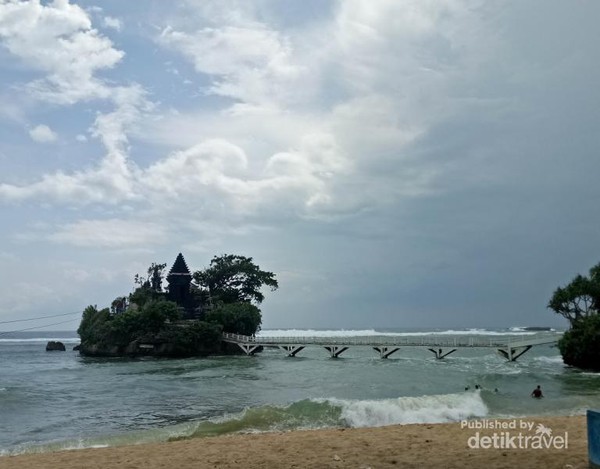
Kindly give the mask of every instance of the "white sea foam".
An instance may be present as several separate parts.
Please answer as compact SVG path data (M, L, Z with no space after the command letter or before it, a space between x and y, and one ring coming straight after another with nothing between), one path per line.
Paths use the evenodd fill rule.
M564 362L562 356L558 355L556 356L543 356L535 357L534 360L545 363L554 364L564 364Z
M400 332L384 332L373 329L357 330L325 330L303 329L268 329L260 331L257 335L259 337L356 337L369 337L373 336L400 337L450 335L460 335L497 336L534 335L536 332L527 331L515 332L480 329L471 328L462 330L428 331Z
M488 409L479 392L464 392L466 393L423 396L419 397L400 397L395 399L373 400L351 400L327 399L327 401L342 408L342 417L350 427L372 427L398 424L454 422L469 418L482 417L488 415Z
M66 444L59 449L60 450L68 451L93 448L92 449L102 448L106 448L110 446L107 444L95 444L87 442L81 439L76 442Z
M111 446L108 444L95 444L82 439L77 440L61 442L54 442L43 444L22 444L9 449L0 450L0 457L7 456L14 456L24 454L33 454L48 453L60 451L69 451L93 448L105 448Z
M0 338L0 343L22 343L20 342L29 343L35 342L42 343L46 343L50 341L59 341L65 343L79 343L81 339L77 338L30 338L26 339L14 338Z
M542 329L537 331L531 331L531 329L529 329L529 326L515 326L508 329L513 332L553 332L557 331L553 328L546 329Z

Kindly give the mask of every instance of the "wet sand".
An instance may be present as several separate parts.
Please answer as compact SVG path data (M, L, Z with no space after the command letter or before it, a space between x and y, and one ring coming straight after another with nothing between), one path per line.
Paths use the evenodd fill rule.
M584 416L542 418L535 417L515 419L533 424L529 430L510 429L484 429L462 428L460 423L403 425L373 428L316 430L273 433L233 435L183 440L173 442L0 457L0 469L38 469L43 468L76 469L243 468L390 468L483 468L487 469L508 468L546 468L579 469L588 468L586 421ZM527 436L536 436L536 430L543 431L546 438L567 435L566 448L536 449L497 449L469 448L478 441L485 446L486 442L480 437L507 432L515 437L519 432ZM554 442L560 447L560 438ZM513 420L503 420L508 425Z

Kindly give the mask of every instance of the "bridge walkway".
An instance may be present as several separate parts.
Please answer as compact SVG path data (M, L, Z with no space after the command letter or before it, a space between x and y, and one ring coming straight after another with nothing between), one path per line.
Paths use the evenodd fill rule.
M557 343L562 334L556 333L537 334L525 337L521 336L511 336L501 339L497 337L465 336L456 336L452 337L435 335L431 335L400 337L396 336L346 337L258 337L227 333L223 333L222 341L236 344L248 355L253 355L263 347L271 347L283 349L289 356L295 356L306 347L312 345L323 346L333 358L337 358L351 346L370 346L380 354L381 358L387 358L397 351L402 347L426 347L439 359L446 357L460 348L496 348L499 354L510 361L514 361L534 346Z

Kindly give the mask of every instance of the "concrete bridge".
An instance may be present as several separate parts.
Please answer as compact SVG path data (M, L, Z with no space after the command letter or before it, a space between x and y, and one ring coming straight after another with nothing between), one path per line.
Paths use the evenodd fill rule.
M380 357L386 359L403 347L425 347L434 354L436 359L442 359L460 348L495 348L501 356L510 361L514 361L536 345L555 344L563 335L559 333L542 333L529 336L510 336L502 339L497 336L489 338L480 336L455 336L429 335L405 337L391 336L351 337L258 337L227 333L223 333L222 340L226 342L236 344L248 355L253 355L263 347L279 348L292 358L308 346L322 346L327 350L332 358L336 358L353 346L366 346L371 347L380 354Z

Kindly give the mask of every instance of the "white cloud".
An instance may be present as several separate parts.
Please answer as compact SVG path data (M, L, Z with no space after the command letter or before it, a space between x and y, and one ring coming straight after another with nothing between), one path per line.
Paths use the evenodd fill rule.
M108 89L110 99L116 107L112 112L98 114L91 130L93 137L100 139L107 152L105 156L96 167L89 168L69 174L59 171L53 174L45 174L39 181L26 185L18 186L4 183L0 184L0 199L18 201L38 198L49 199L73 205L85 205L91 203L117 204L129 200L135 200L140 194L135 191L136 178L134 174L137 170L135 166L128 158L128 141L127 134L144 112L152 108L146 97L146 92L138 85L134 84L127 87L115 87ZM48 132L43 129L35 134L39 137L49 137ZM77 141L83 141L80 137L86 138L82 135L77 137Z
M47 101L60 104L72 104L82 100L108 97L109 91L104 82L95 76L96 71L114 67L123 57L124 53L114 48L111 41L93 29L87 13L80 7L61 0L45 5L35 1L29 2L4 2L0 4L0 40L6 49L29 66L46 74L45 77L35 80L27 84L26 88L34 97Z
M243 199L252 200L262 193L259 187L286 187L290 198L302 187L303 193L313 193L304 203L317 214L317 207L340 210L431 193L440 173L429 164L410 157L407 150L436 123L451 116L457 104L448 91L468 73L477 73L486 56L485 47L494 41L493 35L482 33L476 5L454 0L436 1L384 1L372 3L351 0L339 3L333 18L314 27L279 31L257 18L268 18L270 14L230 1L220 9L218 2L197 10L199 28L192 28L189 21L173 22L161 32L158 42L166 47L178 51L193 64L197 72L212 79L206 91L235 99L221 116L205 118L197 113L165 116L149 133L149 140L194 145L190 138L199 133L218 136L243 148L255 164L257 160L280 174L244 184L244 190L254 187ZM345 161L345 170L322 171L314 158L307 158L297 148L318 134L327 135ZM355 187L350 195L336 196L336 189ZM260 145L254 140L247 135L259 135ZM282 170L295 175L284 179ZM379 175L383 167L391 170Z
M216 220L220 217L242 217L248 222L282 216L331 217L406 198L417 197L435 192L442 173L441 166L415 157L410 146L427 136L430 127L453 114L458 102L466 105L457 84L482 72L486 45L496 44L496 39L481 28L477 8L458 0L363 3L352 0L339 3L333 18L308 31L300 29L282 32L260 20L255 8L243 8L227 13L227 6L212 2L209 16L182 20L162 29L157 41L168 49L180 52L209 83L208 92L231 98L218 112L179 111L142 120L153 109L140 85L101 87L116 109L97 115L90 133L102 142L108 154L97 166L68 174L58 172L24 186L0 184L0 199L23 200L42 197L73 205L138 203L160 217L193 207L199 217ZM177 148L143 169L130 159L128 137L133 131L137 138ZM87 26L93 40L102 39Z
M83 143L88 141L86 140L88 140L86 136L82 134L79 134L75 137L76 141Z
M28 185L18 186L7 184L0 184L0 198L14 201L41 198L45 199L49 198L72 205L83 205L94 203L116 204L135 199L139 196L134 187L136 183L134 173L137 171L135 165L128 160L127 149L127 133L137 120L142 112L151 105L146 101L144 90L135 84L128 87L116 87L111 90L111 99L116 105L115 111L98 115L92 129L92 135L100 139L106 149L107 153L98 166L67 174L61 171L43 176L41 180Z
M109 219L107 220L83 220L65 226L48 237L53 241L83 247L137 247L163 243L166 239L167 233L164 227L154 223L119 219Z
M218 211L226 210L231 215L251 217L266 209L279 212L290 210L300 215L319 210L329 205L331 199L327 183L333 176L349 170L350 164L340 153L332 137L326 134L306 135L300 147L294 151L277 153L270 157L262 168L249 169L247 154L239 147L223 140L206 141L184 151L175 153L153 165L141 174L142 181L146 195L157 205L173 199L179 203L188 199L195 201L218 202Z
M57 134L53 131L46 125L41 124L29 130L29 134L32 139L33 140L39 143L51 143L57 141Z
M242 25L227 25L215 28L209 27L193 32L178 31L168 27L163 30L159 38L159 43L179 51L192 62L198 72L216 77L206 91L210 93L228 97L255 105L272 106L277 105L279 101L286 101L292 99L294 95L289 88L290 83L298 83L300 78L308 72L291 61L292 50L289 41L278 32L258 23L250 22Z
M113 29L117 31L121 31L123 24L122 26L122 22L119 18L109 17L111 16L107 16L103 18L103 23L106 28L108 28Z
M432 26L440 16L453 14L450 1L439 6L434 2L408 2L410 20L397 20L401 12L393 1L369 5L342 3L331 23L321 25L321 32L311 31L308 45L303 43L305 30L286 35L253 18L253 9L237 11L234 15L218 14L219 4L212 4L210 18L202 18L201 28L165 27L157 40L163 45L181 52L199 73L210 76L209 92L236 99L222 113L205 115L178 113L163 116L137 133L138 137L188 149L171 153L143 170L129 160L127 135L151 107L141 86L105 88L117 109L97 116L91 135L101 139L108 153L99 166L71 174L57 173L28 186L0 185L0 198L19 200L43 196L77 204L136 201L169 211L168 204L181 204L182 199L214 201L203 205L205 211L215 206L247 218L260 214L292 213L304 217L327 216L359 210L367 204L428 193L437 172L405 157L402 150L424 134L433 119L439 115L440 90L445 84L424 65L433 66L421 53L423 43L446 35ZM337 75L342 93L324 106L320 98L330 95L331 82L320 80L333 70ZM395 167L394 172L380 177L372 176L373 168ZM210 24L213 17L225 19L223 24ZM403 76L411 68L413 77ZM405 162L398 171L398 161Z

